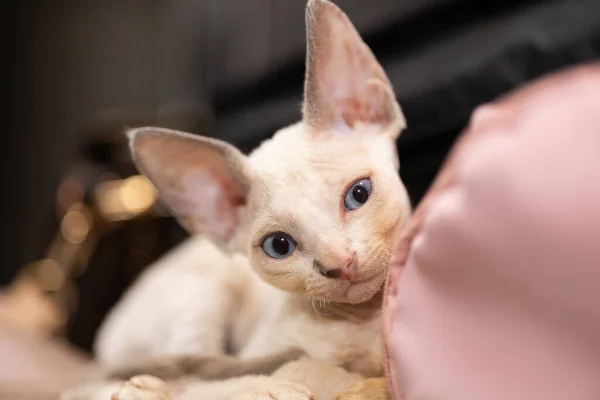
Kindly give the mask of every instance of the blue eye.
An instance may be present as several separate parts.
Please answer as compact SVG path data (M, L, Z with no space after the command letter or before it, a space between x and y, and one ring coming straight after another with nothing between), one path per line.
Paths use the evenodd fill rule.
M296 245L295 241L288 235L282 232L278 232L266 236L262 243L262 248L265 253L270 257L277 259L282 259L287 257L292 254L295 249Z
M372 187L371 182L369 178L365 178L357 181L351 186L345 195L344 199L344 203L346 210L350 211L358 208L365 204L369 197L371 193Z

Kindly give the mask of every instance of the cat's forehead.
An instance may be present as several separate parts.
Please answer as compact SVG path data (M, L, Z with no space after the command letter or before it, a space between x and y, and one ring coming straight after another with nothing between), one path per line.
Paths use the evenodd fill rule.
M309 133L301 122L278 131L271 139L265 142L251 154L250 159L253 168L259 177L274 176L290 176L305 175L309 178L318 175L326 176L331 173L338 174L342 171L347 171L351 165L369 164L379 157L373 155L377 150L378 136L368 132L360 134L353 132L337 132Z
M295 124L280 131L251 154L249 159L253 173L253 191L261 209L267 208L280 214L289 210L305 209L309 208L313 210L337 208L344 191L355 181L370 176L382 168L388 170L393 167L395 154L393 141L383 139L381 135L365 133L343 132L317 134L306 132L302 124Z

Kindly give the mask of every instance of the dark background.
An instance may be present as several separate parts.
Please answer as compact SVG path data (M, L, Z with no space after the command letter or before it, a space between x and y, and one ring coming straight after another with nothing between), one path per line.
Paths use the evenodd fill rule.
M2 182L0 287L10 284L25 265L44 256L61 220L56 210L57 189L67 173L85 170L86 193L92 193L101 173L109 171L123 178L135 173L124 152L121 130L126 126L154 124L222 138L248 152L278 128L299 119L304 66L304 0L125 0L47 1L24 0L5 4L0 15L3 60L0 64L2 111L0 174ZM600 0L541 1L419 0L338 0L338 4L346 11L388 72L410 127L399 140L401 173L414 204L418 203L474 108L538 76L571 65L599 58L600 50ZM76 306L70 304L68 321L63 333L76 345L89 350L97 325L128 285L147 264L184 238L185 234L170 217L157 214L116 223L102 233L83 274L72 279L77 289ZM93 208L93 196L87 194L83 202ZM135 248L138 259L129 257Z

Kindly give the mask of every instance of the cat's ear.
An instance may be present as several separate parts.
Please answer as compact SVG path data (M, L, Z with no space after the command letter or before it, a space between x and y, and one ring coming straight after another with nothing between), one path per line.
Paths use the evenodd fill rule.
M317 130L323 130L348 127L352 129L357 122L371 123L380 125L383 132L388 132L395 138L405 126L404 117L397 102L391 85L383 69L368 46L364 42L346 15L334 4L326 0L309 0L306 11L307 51L305 89L303 111L305 122Z
M246 157L231 145L221 141L166 129L151 127L132 129L127 133L130 141L130 147L134 161L139 171L147 177L158 190L160 198L187 231L196 234L203 233L222 243L227 243L234 235L240 221L240 208L245 204L249 186L246 171Z

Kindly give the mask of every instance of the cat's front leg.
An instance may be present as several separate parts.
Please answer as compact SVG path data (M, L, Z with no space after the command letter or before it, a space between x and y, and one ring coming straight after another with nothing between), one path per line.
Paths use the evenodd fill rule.
M148 375L139 375L141 376L136 376L123 383L120 389L112 395L111 400L172 400L173 398L172 388L167 385L167 383L158 378Z
M334 400L387 400L390 398L385 377L381 377L377 378L373 378L362 380L356 382L340 393L336 395Z
M316 400L316 396L304 385L266 376L248 376L220 381L206 381L190 380L167 383L153 376L144 375L134 377L123 384L119 390L114 393L111 400L275 400Z
M234 392L228 399L245 400L317 400L316 395L305 386L299 383L294 383L269 377L250 377L257 380L248 386Z
M276 378L294 382L300 382L310 388L317 396L318 400L331 400L335 399L336 395L348 388L353 384L357 382L364 381L364 377L358 374L349 372L343 368L332 364L326 361L310 359L311 360L301 360L289 362L277 370L272 376Z

